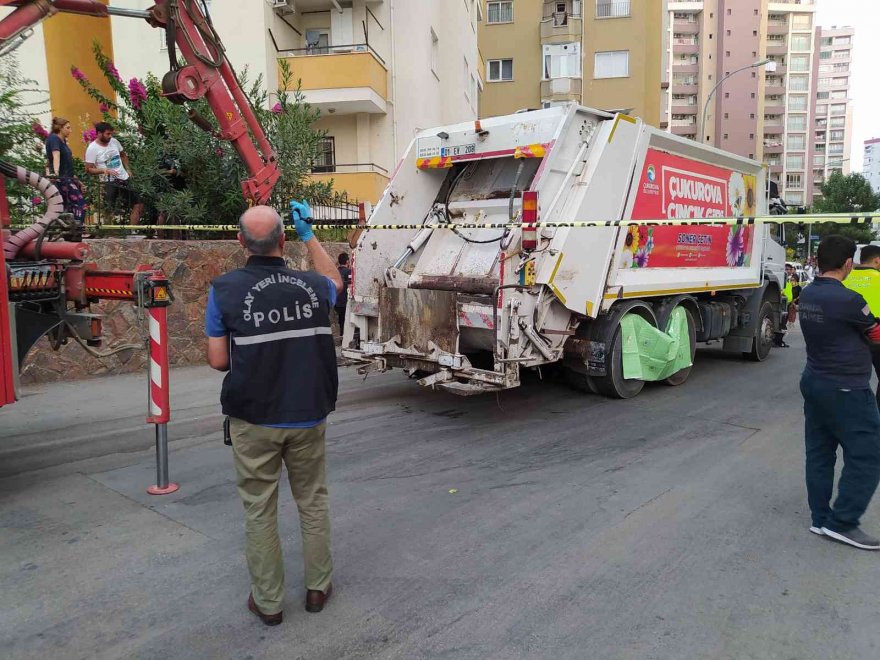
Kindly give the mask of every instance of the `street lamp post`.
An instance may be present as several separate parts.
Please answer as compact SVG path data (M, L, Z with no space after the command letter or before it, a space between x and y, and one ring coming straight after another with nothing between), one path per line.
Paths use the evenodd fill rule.
M763 66L772 62L770 58L766 58L735 70L722 77L709 93L703 109L702 122L700 128L700 141L705 143L705 129L709 104L715 93L723 83L725 81L732 76L742 71ZM775 64L771 70L775 70Z

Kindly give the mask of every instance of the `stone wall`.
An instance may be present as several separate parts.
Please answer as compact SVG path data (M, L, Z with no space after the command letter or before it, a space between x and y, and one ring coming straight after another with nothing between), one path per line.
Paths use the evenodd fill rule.
M205 360L204 314L209 284L214 277L244 264L246 254L236 241L176 241L133 239L101 239L89 241L92 252L90 260L96 262L101 270L132 270L139 264L161 267L170 280L175 300L169 309L169 349L171 366L203 364ZM72 339L56 353L44 337L31 351L25 360L21 375L22 383L30 384L145 371L147 355L144 350L126 350L111 357L100 359L91 356ZM93 307L93 312L104 313L104 345L96 350L105 351L124 344L143 344L145 338L143 326L138 320L135 307L130 303L109 301ZM285 254L291 267L297 269L308 269L308 261L303 244L299 242L288 242ZM324 246L334 259L341 251L349 249L345 243L329 243Z

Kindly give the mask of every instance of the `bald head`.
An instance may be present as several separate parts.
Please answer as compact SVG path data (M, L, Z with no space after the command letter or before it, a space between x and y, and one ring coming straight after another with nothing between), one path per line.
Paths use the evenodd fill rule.
M241 215L239 222L240 230L239 239L242 244L250 253L260 256L282 256L284 241L284 231L283 222L280 216L273 208L266 206L254 206Z

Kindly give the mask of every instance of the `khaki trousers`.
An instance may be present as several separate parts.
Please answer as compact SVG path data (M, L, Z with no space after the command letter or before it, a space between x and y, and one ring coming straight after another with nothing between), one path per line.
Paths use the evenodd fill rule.
M281 612L284 593L284 570L277 521L278 486L283 462L286 466L291 490L299 512L302 539L306 589L325 592L330 583L332 571L328 494L325 478L325 424L306 429L280 429L257 426L232 417L230 426L238 491L244 506L246 518L246 554L255 604L265 615Z

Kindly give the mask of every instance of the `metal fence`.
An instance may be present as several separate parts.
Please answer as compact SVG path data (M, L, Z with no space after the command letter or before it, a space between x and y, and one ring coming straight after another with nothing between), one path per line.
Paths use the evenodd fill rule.
M600 1L596 3L596 18L602 18L626 17L630 16L630 0L619 0L612 2L602 2Z

